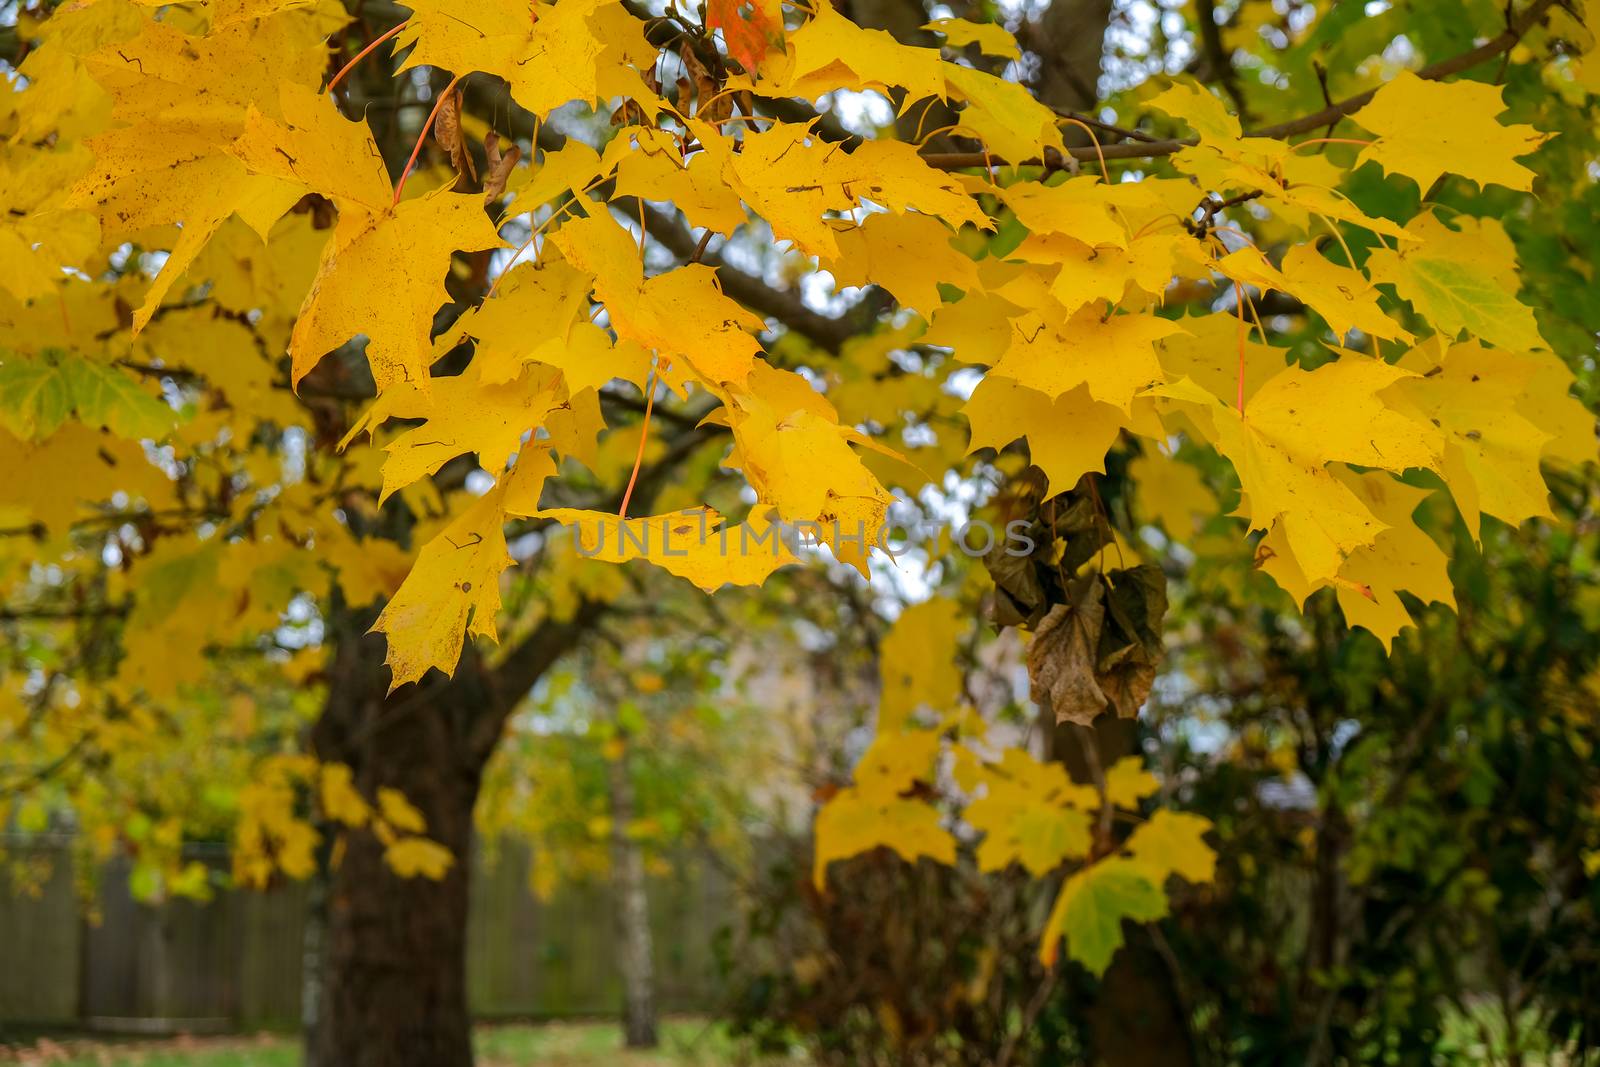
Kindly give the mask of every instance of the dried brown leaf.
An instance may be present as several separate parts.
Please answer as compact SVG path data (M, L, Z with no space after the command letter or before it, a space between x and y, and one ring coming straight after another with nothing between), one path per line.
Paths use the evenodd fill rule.
M1088 725L1105 710L1109 700L1098 683L1095 670L1097 650L1104 621L1104 589L1098 576L1092 574L1072 583L1071 591L1073 602L1055 604L1038 625L1028 651L1028 666L1033 700L1050 708L1058 722L1070 722Z
M505 154L500 153L498 134L492 129L485 138L486 171L484 179L484 194L486 202L492 202L503 194L511 174L521 157L521 147L513 143Z
M457 89L449 93L441 103L434 124L434 136L437 143L449 156L458 176L467 178L474 183L477 179L476 166L462 133L461 120L463 98L461 91Z

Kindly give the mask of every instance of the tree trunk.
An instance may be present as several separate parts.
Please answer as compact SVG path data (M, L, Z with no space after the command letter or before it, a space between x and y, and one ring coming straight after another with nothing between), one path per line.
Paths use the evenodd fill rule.
M382 788L398 790L426 819L426 835L449 849L456 860L442 881L395 876L384 861L385 845L369 830L349 832L331 877L325 935L326 958L316 1050L318 1067L472 1067L465 959L472 817L487 751L478 752L471 724L501 713L486 671L470 645L454 679L433 675L388 697L383 639L363 633L358 620L338 643L325 710L313 734L318 758L350 765L359 792L373 802Z
M651 933L641 847L627 832L634 819L634 793L625 748L623 754L608 763L608 780L612 821L611 834L615 920L618 943L618 959L624 986L623 1020L626 1046L632 1048L654 1048L658 1044L656 1021Z
M398 878L383 861L385 847L369 829L348 832L332 869L323 937L324 962L313 1067L470 1067L473 1061L466 983L466 943L473 814L484 767L497 744L510 711L552 664L573 647L603 612L603 606L585 600L570 620L546 619L491 668L469 642L452 678L435 672L389 696L384 638L368 633L374 612L331 611L328 637L335 651L329 667L328 695L310 740L319 760L349 765L355 787L372 803L382 788L396 789L424 816L427 836L449 849L455 861L444 879Z
M1168 965L1146 936L1137 933L1114 958L1101 980L1085 1019L1094 1049L1094 1062L1104 1067L1144 1067L1148 1064L1181 1067L1196 1063L1193 1035L1181 996ZM1049 106L1071 110L1093 110L1099 99L1099 77L1114 0L1052 0L1025 42L1041 58L1037 81L1038 97ZM1093 745L1095 760L1103 770L1125 756L1138 754L1138 723L1106 714L1075 739L1056 726L1048 709L1040 710L1047 757L1062 761L1075 782L1090 783L1096 777L1082 745ZM1080 128L1068 128L1063 132L1068 145L1086 143L1087 137Z

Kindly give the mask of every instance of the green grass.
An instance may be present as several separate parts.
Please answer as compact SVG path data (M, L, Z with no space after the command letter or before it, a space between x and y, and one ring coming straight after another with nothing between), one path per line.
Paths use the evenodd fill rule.
M479 1067L611 1067L738 1067L753 1063L719 1025L695 1019L669 1019L662 1024L660 1048L650 1052L624 1053L619 1026L609 1023L553 1023L545 1025L499 1025L479 1027L475 1037ZM29 1067L299 1067L299 1046L291 1037L263 1035L253 1038L92 1041L82 1040L42 1041L18 1050L0 1049L0 1064L20 1064Z

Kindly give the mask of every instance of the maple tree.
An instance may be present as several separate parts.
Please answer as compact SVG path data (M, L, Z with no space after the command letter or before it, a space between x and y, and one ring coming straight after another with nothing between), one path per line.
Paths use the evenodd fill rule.
M1451 502L1468 529L1552 518L1544 472L1594 459L1594 425L1565 362L1593 357L1583 314L1537 300L1513 236L1519 211L1563 212L1594 80L1586 22L1547 0L1515 5L1412 71L1359 68L1413 26L1376 15L1334 49L1349 62L1226 102L1192 77L1133 78L1092 114L1064 110L1027 83L1020 42L997 22L938 18L915 45L822 4L712 3L700 14L603 0L475 3L419 0L382 33L327 0L214 0L167 6L102 0L22 15L25 47L2 112L9 215L0 228L0 462L5 468L7 623L15 623L3 720L24 771L0 798L63 781L89 849L134 848L151 892L206 892L178 855L186 820L231 825L240 881L303 876L337 858L326 1054L331 1062L461 1062L466 1028L404 1005L462 1001L459 967L386 1004L417 1023L375 1043L362 980L386 945L458 945L472 810L485 766L520 698L608 612L629 611L665 578L616 565L641 562L707 591L762 585L821 552L865 578L890 566L895 494L936 510L956 486L1016 476L1033 494L973 501L1032 533L1025 554L918 545L945 594L905 610L883 643L877 738L817 817L816 884L825 889L830 862L877 847L950 864L970 831L980 867L1064 877L1038 947L1103 972L1132 920L1159 919L1171 885L1213 877L1205 819L1148 801L1160 786L1134 755L1073 775L989 729L947 653L977 633L982 596L994 622L1028 633L1033 697L1055 722L1134 715L1155 678L1166 584L1099 499L1109 457L1168 537L1244 559L1298 605L1321 593L1388 647L1413 621L1411 603L1454 603L1446 555L1416 515ZM245 779L236 795L143 794L150 766L200 756L192 781ZM1470 78L1492 59L1552 88L1512 117L1501 86ZM306 690L260 698L249 671L289 678ZM776 283L749 267L749 245L777 246ZM887 101L889 121L864 124L843 101ZM1330 41L1352 16L1330 9L1309 33ZM837 311L800 297L831 281ZM1239 112L1293 116L1251 130Z

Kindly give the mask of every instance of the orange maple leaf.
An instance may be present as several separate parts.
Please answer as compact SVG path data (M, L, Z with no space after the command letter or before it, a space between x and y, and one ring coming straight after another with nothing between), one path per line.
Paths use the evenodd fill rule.
M758 0L709 0L707 15L708 23L713 30L721 28L728 54L740 63L746 72L753 74L771 44L782 40L782 27Z

